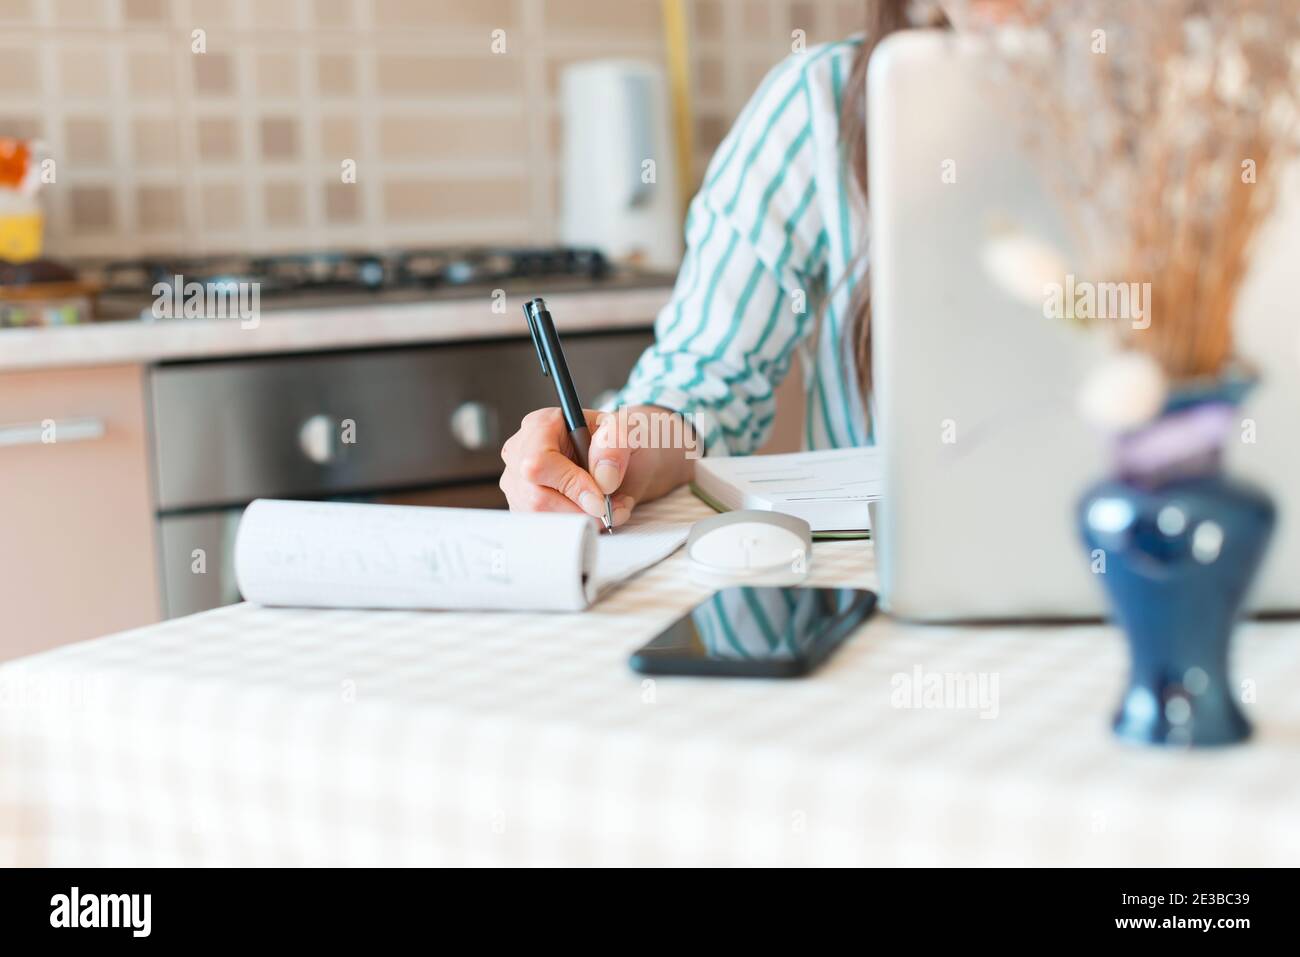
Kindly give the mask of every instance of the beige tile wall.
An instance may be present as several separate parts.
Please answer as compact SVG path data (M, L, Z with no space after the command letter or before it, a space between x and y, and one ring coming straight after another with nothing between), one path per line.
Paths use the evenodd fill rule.
M46 190L49 252L59 256L94 256L475 242L552 241L557 202L558 76L565 63L610 55L663 59L662 20L659 0L0 0L0 134L45 139L56 160L57 181ZM804 29L811 43L857 30L862 4L856 0L695 0L689 3L695 101L696 175L763 73L789 50L791 29ZM506 53L491 53L492 30L505 30ZM356 183L341 182L341 163L356 161ZM207 51L193 52L197 29Z

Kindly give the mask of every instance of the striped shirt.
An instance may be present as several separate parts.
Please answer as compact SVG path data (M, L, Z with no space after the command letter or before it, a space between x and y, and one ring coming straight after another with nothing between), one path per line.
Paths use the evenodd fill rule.
M759 449L770 431L775 411L774 391L797 358L803 365L807 397L803 445L814 450L871 443L853 361L850 297L866 266L861 250L867 221L839 143L839 109L860 37L795 53L770 71L713 157L686 219L686 251L671 299L655 320L656 341L641 357L614 405L651 404L686 414L703 436L708 455L749 454Z

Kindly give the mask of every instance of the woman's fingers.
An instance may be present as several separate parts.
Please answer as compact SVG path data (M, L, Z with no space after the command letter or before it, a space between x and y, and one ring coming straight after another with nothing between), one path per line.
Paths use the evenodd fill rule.
M625 524L629 519L636 504L635 500L632 496L620 494L612 496L613 516L613 522L615 527Z
M588 514L598 517L604 514L604 494L597 485L592 476L558 451L550 449L537 449L525 454L520 464L520 475L526 483L554 490Z
M589 459L593 476L602 493L611 494L620 488L624 480L633 450L628 447L627 436L622 433L620 420L615 413L598 413L593 424L589 418L589 425L593 430Z
M521 424L520 430L506 441L501 452L505 467L500 484L512 509L525 511L582 512L599 519L605 516L605 495L609 495L614 526L627 523L636 505L651 489L656 460L653 449L633 449L626 433L629 427L625 418L612 413L584 411L592 438L588 460L592 471L586 471L575 462L572 442L560 410L552 408L530 413Z
M552 490L573 504L575 508L595 517L604 515L604 493L590 474L577 465L570 457L572 446L562 415L557 408L534 411L524 418L520 430L505 443L501 454L506 466L500 486L506 491L512 508L524 510L558 510L536 507L548 503L554 507L553 498L535 490Z
M508 472L503 475L500 485L512 510L520 511L571 513L583 514L581 509L568 499L555 490L543 486L522 482Z

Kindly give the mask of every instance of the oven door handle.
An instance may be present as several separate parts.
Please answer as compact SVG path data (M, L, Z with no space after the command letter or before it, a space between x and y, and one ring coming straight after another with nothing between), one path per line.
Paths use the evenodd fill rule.
M46 419L39 422L0 426L0 447L32 445L54 445L68 442L91 441L103 438L106 432L104 419L92 417L78 417L60 420Z

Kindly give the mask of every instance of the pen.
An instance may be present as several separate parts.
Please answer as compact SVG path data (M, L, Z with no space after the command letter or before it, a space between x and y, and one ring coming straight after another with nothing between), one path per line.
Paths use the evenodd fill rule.
M543 374L551 378L555 386L560 406L575 449L578 464L590 473L589 452L591 437L584 413L570 374L555 325L543 299L538 296L523 306L530 333L538 355ZM602 518L606 531L613 532L611 497L605 494L605 514Z

